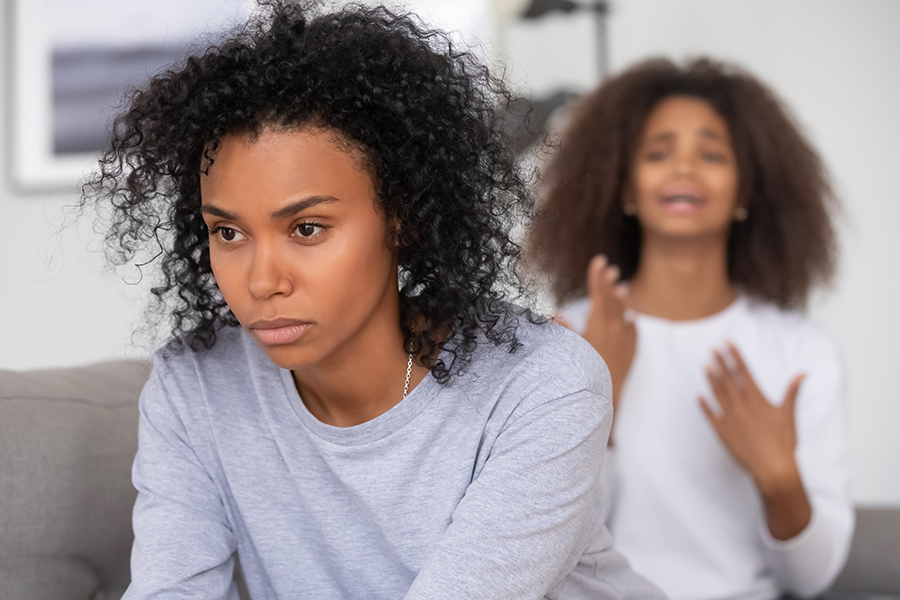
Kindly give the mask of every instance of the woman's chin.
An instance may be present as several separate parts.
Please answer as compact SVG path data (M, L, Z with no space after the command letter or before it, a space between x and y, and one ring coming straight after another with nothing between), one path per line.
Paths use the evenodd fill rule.
M257 339L257 343L272 363L280 368L293 371L296 370L301 370L317 363L321 360L320 354L315 347L308 344L288 344L270 345L262 344Z

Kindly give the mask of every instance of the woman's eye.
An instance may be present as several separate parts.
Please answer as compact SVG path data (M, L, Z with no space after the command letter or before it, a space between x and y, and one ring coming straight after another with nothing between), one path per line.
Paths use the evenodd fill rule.
M315 223L306 222L297 224L295 228L295 232L302 237L311 237L315 235L320 232L324 228L320 225Z
M235 229L228 227L217 226L210 230L210 235L214 236L218 235L224 242L233 242L240 241L242 234Z
M654 150L646 153L645 157L649 161L655 162L664 160L668 154L663 150Z

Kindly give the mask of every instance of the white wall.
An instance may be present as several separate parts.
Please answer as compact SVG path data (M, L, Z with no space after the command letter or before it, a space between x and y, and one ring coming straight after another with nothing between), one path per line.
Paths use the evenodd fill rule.
M617 70L648 54L678 56L708 54L739 62L773 86L791 106L828 163L845 206L841 271L833 292L816 302L811 315L837 338L845 358L855 480L853 497L861 503L900 504L900 386L900 280L896 263L900 255L900 78L900 1L883 0L617 0L609 23L611 68ZM0 0L0 77L4 91L0 96L0 140L0 224L0 368L27 368L81 363L142 352L129 345L131 325L140 313L137 298L146 293L103 273L100 257L83 249L93 238L84 227L56 238L52 233L64 205L77 199L74 188L35 195L20 195L9 189L8 158L9 0ZM528 32L507 32L506 44L517 60L516 75L541 91L566 80L582 87L594 85L591 20L555 18L539 43L515 43L530 39ZM420 0L434 7L435 0Z
M63 236L53 235L62 219L62 208L78 199L75 187L25 196L12 189L10 173L11 151L9 136L11 91L10 38L11 0L0 0L0 117L0 278L0 368L15 369L70 365L141 353L130 345L131 326L137 313L134 291L115 278L103 275L103 260L85 249L92 238L89 227L68 230Z
M812 318L832 333L844 353L854 476L853 495L858 502L900 505L900 324L900 135L900 3L895 0L638 0L614 0L608 25L610 70L616 71L652 54L680 58L705 54L739 63L771 85L787 101L828 164L846 213L840 222L842 248L840 273L832 292L816 299L811 311ZM506 32L506 48L518 61L516 73L541 93L563 82L582 89L595 83L592 21L584 17L558 17L546 27L546 37L536 44L537 26L516 26Z

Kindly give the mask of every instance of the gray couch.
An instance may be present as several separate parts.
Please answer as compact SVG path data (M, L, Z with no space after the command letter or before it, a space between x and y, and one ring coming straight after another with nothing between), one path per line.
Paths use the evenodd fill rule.
M118 361L77 368L19 372L0 370L0 600L111 600L120 597L128 583L128 558L132 537L129 514L136 495L130 483L130 467L137 443L137 398L149 371L145 362ZM828 600L900 599L900 512L899 508L857 508L858 523L848 566L827 596Z

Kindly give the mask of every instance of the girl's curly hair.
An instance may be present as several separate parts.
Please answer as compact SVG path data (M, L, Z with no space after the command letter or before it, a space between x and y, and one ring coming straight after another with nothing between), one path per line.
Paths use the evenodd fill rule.
M213 347L220 327L238 325L215 284L210 267L207 231L200 213L200 166L212 159L221 138L230 133L258 134L266 127L300 128L310 126L330 129L366 156L383 214L401 224L394 241L399 246L401 316L406 346L427 363L440 382L465 369L480 337L513 351L517 348L516 324L523 311L507 300L523 298L525 289L517 269L521 248L510 236L510 227L529 218L533 207L526 182L502 136L495 105L509 105L510 95L471 52L459 50L446 34L423 28L411 15L353 4L329 15L282 0L263 2L260 15L205 51L156 76L145 87L130 94L126 111L114 121L111 145L100 160L100 168L85 185L82 202L111 212L105 247L113 264L133 263L146 247L154 248L161 278L150 310L171 321L172 336L195 351ZM449 364L436 359L441 349L449 353Z
M733 223L728 246L729 279L749 294L785 308L803 307L813 286L830 281L835 267L836 241L830 213L836 204L821 160L777 97L762 83L742 69L707 59L698 59L681 67L666 59L652 59L636 65L608 81L579 102L561 142L561 149L548 169L548 192L529 239L529 254L538 269L550 276L557 301L561 303L586 294L585 275L591 257L601 252L620 268L624 280L634 276L640 259L641 229L637 219L623 212L623 202L632 180L634 161L647 118L660 101L673 95L688 95L705 100L727 121L738 164L739 178L738 203L748 210L748 219Z

